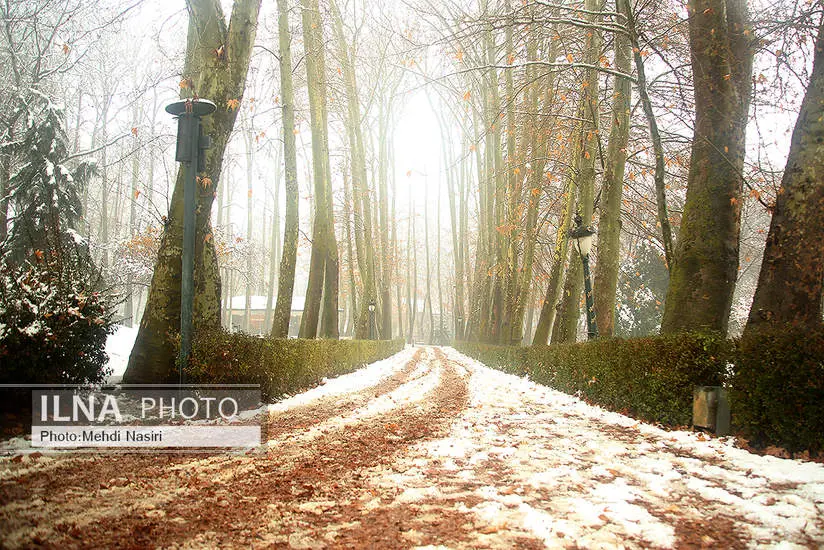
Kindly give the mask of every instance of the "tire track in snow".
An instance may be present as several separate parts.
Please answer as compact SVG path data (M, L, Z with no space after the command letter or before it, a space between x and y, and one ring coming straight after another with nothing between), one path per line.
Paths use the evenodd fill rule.
M158 516L158 506L188 493L199 478L189 474L194 470L201 473L218 472L224 475L233 468L248 470L251 459L234 453L213 452L206 454L170 454L150 455L114 453L87 457L61 453L33 459L26 457L18 464L4 458L6 477L0 483L0 546L14 546L48 540L56 534L68 544L95 521L111 521L122 515L135 514ZM273 431L282 435L289 431L300 431L314 409L317 422L356 410L362 404L391 392L406 383L425 356L425 350L420 349L402 351L395 356L396 365L382 361L366 367L374 372L359 375L367 385L347 374L329 383L353 392L326 391L323 387L269 407L276 411L270 418L274 425ZM292 409L296 411L294 418L287 417Z
M383 404L370 412L370 404L380 400L384 392L355 411L354 421L329 423L329 432L289 445L288 432L280 435L283 445L263 454L245 455L219 455L184 464L174 464L151 479L133 479L126 488L131 497L119 502L110 499L104 506L108 513L114 504L122 507L101 523L84 522L77 515L83 499L77 494L63 494L61 500L68 497L69 502L47 504L55 513L38 518L54 528L49 532L41 531L25 542L26 529L19 529L15 539L6 538L5 543L43 543L47 546L173 545L190 543L195 546L215 543L216 536L228 544L243 537L252 542L259 539L252 536L261 517L271 512L265 503L274 499L287 505L294 500L293 488L303 491L301 483L324 490L330 477L348 478L352 472L377 460L388 461L393 453L411 442L442 430L449 419L448 411L460 406L465 386L453 370L445 369L428 349L419 356L429 364L425 376L418 379L413 375L421 369L404 369L406 380L396 379L383 387L397 392L397 397L415 394L414 386L420 394L418 399L395 399L400 404L394 409ZM96 478L95 472L89 472L81 479L73 479L74 487L89 488ZM420 393L423 378L436 380L428 393ZM329 408L321 403L319 410L319 420L328 417ZM294 433L300 434L304 423L294 425Z

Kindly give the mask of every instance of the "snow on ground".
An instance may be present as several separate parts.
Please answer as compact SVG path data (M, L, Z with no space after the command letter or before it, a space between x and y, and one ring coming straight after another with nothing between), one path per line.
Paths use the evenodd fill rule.
M270 413L279 413L298 406L308 405L322 398L347 394L355 392L376 384L383 379L402 369L415 353L416 349L408 346L400 352L387 358L370 364L354 372L331 379L324 379L321 385L299 394L282 400L268 407Z
M470 404L452 425L449 437L412 446L391 468L375 467L370 474L372 483L382 488L397 487L396 504L433 500L450 501L459 510L473 513L480 528L478 545L504 546L502 538L518 532L541 539L548 547L562 547L573 541L584 547L669 547L684 540L684 531L694 524L718 523L717 535L693 542L724 547L739 538L752 546L781 544L783 548L824 545L824 465L758 455L734 447L730 439L711 438L699 433L664 430L600 408L535 383L488 368L448 347L446 356L470 369Z
M269 441L269 447L279 447L286 443L311 440L331 431L386 414L396 408L413 404L426 398L439 382L442 368L428 349L425 358L421 360L406 382L391 392L374 397L361 407L359 407L347 414L336 416L313 426L298 434L291 433ZM337 379L346 378L335 386L350 387L360 389L374 385L381 379L404 367L412 354L403 352L384 361L373 364L369 367ZM388 372L383 372L383 376L376 378L370 373L364 375L360 374L379 363L384 363L381 370L391 367ZM281 403L270 405L270 410L288 410L289 404L284 409ZM318 394L323 394L324 385L296 397L300 397L316 390Z
M106 343L105 350L109 357L107 365L112 371L107 379L107 383L116 383L120 381L127 367L130 354L135 342L138 330L138 327L128 327L121 325L115 325L115 331L108 336Z

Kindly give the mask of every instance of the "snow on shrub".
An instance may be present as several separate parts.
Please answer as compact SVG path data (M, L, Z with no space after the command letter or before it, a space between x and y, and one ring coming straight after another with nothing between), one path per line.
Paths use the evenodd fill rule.
M112 330L110 299L95 289L93 267L81 257L67 256L60 258L55 254L46 257L38 250L33 262L13 263L4 261L0 263L0 383L98 383L104 379L107 359L104 349L107 336Z

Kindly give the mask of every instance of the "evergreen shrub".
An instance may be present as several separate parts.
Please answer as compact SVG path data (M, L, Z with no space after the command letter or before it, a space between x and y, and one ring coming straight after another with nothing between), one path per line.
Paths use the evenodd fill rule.
M68 255L61 257L56 256L18 265L0 260L0 365L0 383L9 384L59 383L82 384L102 382L107 374L105 368L108 358L105 352L106 339L112 331L112 307L109 296L98 291L99 285L91 283L95 278L94 266L83 255Z

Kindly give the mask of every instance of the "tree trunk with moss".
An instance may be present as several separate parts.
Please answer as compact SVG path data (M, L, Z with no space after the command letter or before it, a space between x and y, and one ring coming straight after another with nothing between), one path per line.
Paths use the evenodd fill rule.
M817 36L813 70L792 137L790 150L772 218L757 287L746 330L762 325L782 325L793 324L815 327L822 326L822 285L824 278L824 183L822 176L824 172L824 23Z
M632 90L630 77L616 76L613 93L612 119L601 198L600 213L598 227L598 244L593 286L594 304L599 335L605 337L611 337L614 331L616 291L617 287L620 255L621 212L624 170L627 156L626 150L629 137L630 107ZM630 75L632 70L630 45L628 37L622 33L615 33L614 39L615 61L615 70ZM617 0L617 12L626 14L629 4L628 0Z
M578 201L578 213L582 216L584 226L592 225L593 221L595 181L596 177L595 162L599 152L599 126L598 71L594 68L588 68L583 75L581 104L579 110L579 117L582 121L578 147L573 161L577 171ZM576 340L578 323L580 319L580 303L584 285L580 255L576 249L571 251L561 304L553 332L552 343L572 342ZM585 42L585 63L590 67L596 67L600 60L602 40L601 32L595 29L586 31ZM590 13L588 19L594 25L600 24L600 16L596 13L603 8L603 0L586 0L585 7Z
M228 28L219 0L187 0L187 8L190 16L187 52L183 75L187 86L181 90L185 97L195 92L201 97L213 100L217 106L216 113L203 118L203 133L212 137L212 147L206 151L206 169L198 186L196 222L193 321L195 330L220 327L220 280L211 224L211 209L220 176L225 149L237 115L236 104L243 96L251 51L256 32L260 0L235 0ZM144 313L124 377L126 383L156 383L174 378L177 355L175 339L180 329L184 167L178 171Z
M331 181L329 161L327 95L322 21L317 0L302 0L302 19L310 110L310 118L312 137L312 159L315 207L308 286L300 330L300 338L315 338L319 333L321 337L338 338L338 255L332 210ZM321 319L321 304L323 313Z
M662 333L706 329L726 331L738 271L740 215L746 130L752 88L751 77L753 57L752 39L745 0L692 0L688 3L690 40L694 81L696 115L685 206L673 264L670 268L670 282L661 329Z
M571 224L574 212L576 191L574 183L574 176L568 172L565 176L566 181L563 195L564 204L558 226L547 288L542 304L538 322L532 342L533 345L547 345L550 334L553 330L557 312L556 307L562 289L564 273L564 267L569 246L568 232L571 228ZM573 151L578 150L577 143Z
M294 98L294 91L292 78L291 39L289 28L289 13L287 0L277 0L280 66L282 114L284 149L285 194L285 222L283 242L283 250L279 271L277 299L274 314L271 335L277 338L287 338L291 316L291 306L294 289L299 230L299 192L297 174Z

